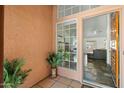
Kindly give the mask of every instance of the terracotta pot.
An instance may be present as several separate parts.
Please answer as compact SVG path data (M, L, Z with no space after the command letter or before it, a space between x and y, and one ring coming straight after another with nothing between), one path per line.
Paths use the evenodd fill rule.
M57 76L57 68L52 68L52 78L58 77Z

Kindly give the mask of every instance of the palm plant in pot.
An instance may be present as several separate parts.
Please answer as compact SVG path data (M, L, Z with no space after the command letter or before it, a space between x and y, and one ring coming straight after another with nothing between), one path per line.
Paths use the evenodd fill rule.
M7 59L4 60L4 65L3 63L4 68L3 66L4 70L3 76L5 77L3 77L4 81L3 84L4 82L3 86L6 88L15 88L19 86L21 83L22 85L25 79L28 75L28 73L32 70L30 69L26 70L22 70L21 68L24 64L26 62L22 59L18 58L16 59L12 59L14 60L10 61Z
M57 75L57 66L61 64L62 60L62 54L60 53L49 53L47 60L50 65L51 65L52 71L51 70L52 74L52 78L55 78Z

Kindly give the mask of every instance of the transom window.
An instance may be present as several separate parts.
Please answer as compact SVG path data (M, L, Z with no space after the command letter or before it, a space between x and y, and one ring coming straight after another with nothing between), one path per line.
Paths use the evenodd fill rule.
M101 6L99 5L61 5L57 6L57 18L61 18L65 16L67 16L78 13L82 11L88 10L94 8Z

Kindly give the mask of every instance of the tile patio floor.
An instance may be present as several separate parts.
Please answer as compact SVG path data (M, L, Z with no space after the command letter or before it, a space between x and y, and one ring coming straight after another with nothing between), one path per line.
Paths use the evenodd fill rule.
M32 88L81 88L81 83L77 81L70 79L60 76L57 76L57 77L53 79L49 77L43 80L42 80L33 86Z

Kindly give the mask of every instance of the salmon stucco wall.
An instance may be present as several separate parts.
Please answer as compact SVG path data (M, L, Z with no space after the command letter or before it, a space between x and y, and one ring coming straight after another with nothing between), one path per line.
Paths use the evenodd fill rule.
M21 57L19 58L24 58L26 61L26 63L24 67L22 68L27 69L31 68L32 70L29 75L26 79L23 85L19 86L22 87L30 87L36 83L49 75L50 71L50 67L49 65L46 61L46 59L48 52L52 51L52 6L5 6L4 9L4 17L5 15L4 22L4 58L7 58L11 60L11 59Z
M4 87L2 86L3 80L3 72L2 74L3 70L3 62L2 64L3 60L3 31L4 31L3 27L4 19L3 21L4 17L4 8L1 4L0 7L0 88Z

